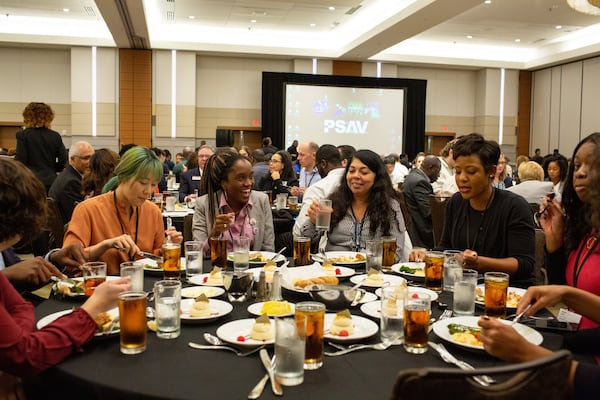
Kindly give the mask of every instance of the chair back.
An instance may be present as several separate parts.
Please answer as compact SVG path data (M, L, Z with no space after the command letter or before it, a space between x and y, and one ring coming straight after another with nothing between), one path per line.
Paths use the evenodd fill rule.
M545 234L543 230L535 228L535 254L534 273L535 285L544 285L548 283L545 265L546 252L545 251Z
M451 197L446 197L433 195L429 195L429 200L432 222L433 233L434 239L434 247L437 247L441 239L444 227L446 207L450 198Z
M193 221L193 214L189 214L184 217L183 226L183 241L192 241L193 239L192 225Z
M544 358L529 362L502 366L465 371L454 368L414 368L403 370L398 374L391 399L413 400L421 400L425 398L442 398L468 400L495 399L527 400L532 398L549 400L562 399L568 398L568 378L571 362L571 353L566 350L560 350ZM498 382L487 386L482 386L471 378L478 375L487 375L493 377Z
M46 222L38 236L31 240L31 251L36 256L44 256L50 249L62 247L65 232L65 228L61 214L56 203L53 198L47 196L47 218Z

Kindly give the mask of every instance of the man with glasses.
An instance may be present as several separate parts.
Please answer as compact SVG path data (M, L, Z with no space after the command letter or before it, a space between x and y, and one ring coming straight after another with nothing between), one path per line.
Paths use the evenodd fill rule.
M64 224L70 221L74 209L77 204L85 199L82 190L82 179L84 174L89 171L89 163L94 151L93 147L87 142L83 141L78 141L71 145L69 152L69 163L63 171L56 178L49 190L49 196L53 198L57 204L59 210Z
M198 156L198 168L189 169L181 175L179 191L179 202L186 202L197 197L197 191L199 188L202 175L206 162L217 150L211 145L202 145L198 150L197 154Z

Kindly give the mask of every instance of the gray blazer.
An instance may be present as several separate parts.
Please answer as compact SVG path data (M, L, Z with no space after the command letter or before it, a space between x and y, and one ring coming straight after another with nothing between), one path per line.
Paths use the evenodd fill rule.
M258 251L262 250L267 251L274 251L274 232L272 212L268 197L265 193L254 191L251 192L250 199L252 206L250 212L250 222L254 227L254 244L252 250ZM212 231L214 223L214 217L209 216L208 195L203 195L196 200L192 229L194 240L203 242L205 250L208 238L208 234ZM218 209L218 205L215 200L215 209ZM218 194L220 197L221 190Z

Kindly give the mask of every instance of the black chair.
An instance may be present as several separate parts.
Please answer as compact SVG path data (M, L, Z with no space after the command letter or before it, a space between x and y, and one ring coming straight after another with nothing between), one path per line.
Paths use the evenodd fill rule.
M545 260L546 256L545 247L545 232L541 229L535 229L535 256L534 273L535 285L544 285L548 283L547 279L547 275L545 267Z
M568 398L568 379L571 363L571 353L566 350L560 350L547 357L529 362L502 366L465 371L454 368L425 368L419 369L413 368L404 370L399 373L394 387L391 399L396 400L421 400L425 398L439 398L469 400L502 399L521 400L538 399L551 400ZM497 382L488 386L483 386L473 380L472 376L487 375L495 378Z
M44 256L50 249L62 247L65 233L65 225L61 214L56 203L53 198L47 196L47 221L40 234L31 242L32 252L35 256Z

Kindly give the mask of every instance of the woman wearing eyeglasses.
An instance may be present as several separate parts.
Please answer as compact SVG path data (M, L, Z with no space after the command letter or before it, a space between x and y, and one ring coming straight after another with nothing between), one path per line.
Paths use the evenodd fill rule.
M270 174L261 179L258 185L258 190L263 191L271 190L274 195L281 193L289 193L289 189L294 186L298 186L299 182L293 169L290 154L286 151L281 150L272 155L269 166Z

